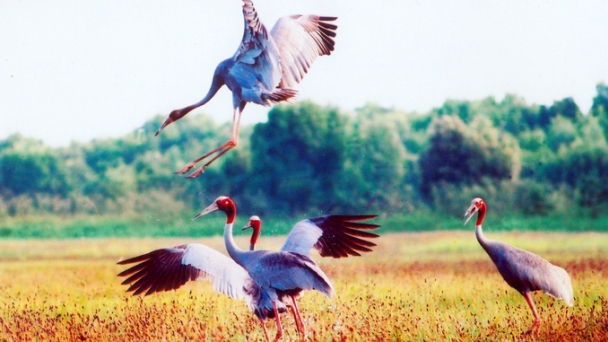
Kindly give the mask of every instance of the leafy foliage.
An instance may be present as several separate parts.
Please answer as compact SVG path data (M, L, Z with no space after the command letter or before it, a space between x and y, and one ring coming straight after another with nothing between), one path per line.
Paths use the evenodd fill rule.
M62 216L101 215L143 217L150 221L169 222L179 217L188 217L221 194L231 195L239 205L239 212L285 218L320 215L334 212L392 214L433 211L455 216L475 196L484 196L496 210L529 216L542 215L580 215L601 216L608 208L608 187L605 180L608 173L608 86L599 83L591 111L585 116L571 98L555 101L550 105L529 105L520 97L509 95L498 101L491 97L475 101L448 100L443 105L424 114L403 112L369 103L349 115L332 106L323 107L308 101L277 106L270 110L267 122L242 127L239 146L218 160L195 181L172 173L186 163L227 140L230 134L230 123L219 125L205 115L191 115L165 129L157 138L152 135L165 117L155 117L137 130L120 138L99 140L52 149L38 141L16 134L0 142L0 216L28 217L52 214Z

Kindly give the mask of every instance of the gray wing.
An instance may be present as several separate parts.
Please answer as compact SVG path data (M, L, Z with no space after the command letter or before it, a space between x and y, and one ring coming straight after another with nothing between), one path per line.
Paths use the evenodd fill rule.
M279 84L281 77L279 62L279 52L274 42L271 38L266 28L259 18L252 1L248 0L243 0L244 34L240 45L233 57L234 62L238 65L241 70L245 69L249 72L255 74L258 81L270 92Z
M271 35L279 52L282 77L278 88L292 88L300 82L318 56L326 55L330 55L334 48L335 43L333 39L336 35L337 26L330 23L338 18L334 17L322 17L315 15L293 15L280 18L271 30Z
M573 292L570 278L566 271L562 268L554 265L543 258L533 253L502 243L495 243L501 247L496 249L496 258L495 263L498 270L509 285L521 292L527 291L542 291L556 298L564 300L569 306L573 305Z
M363 230L373 230L381 227L375 224L359 223L355 221L369 220L376 217L376 215L361 215L357 216L335 215L330 215L300 221L293 227L280 251L287 251L309 256L312 248L315 248L323 257L330 256L334 258L348 257L349 255L356 256L360 256L360 252L371 252L370 248L377 245L365 239L374 238L378 238L377 234L367 232Z
M199 244L191 244L168 248L158 249L143 255L121 261L117 264L123 265L137 263L117 276L130 276L121 283L130 286L127 291L134 291L132 295L138 295L145 292L145 296L156 292L167 291L177 289L189 281L199 279L211 280L215 290L231 298L245 298L244 286L249 277L248 272L230 258L207 246Z
M309 258L303 255L290 252L272 252L264 255L250 271L251 276L260 288L270 288L281 291L290 292L288 291L316 290L324 294L330 298L334 291L331 282L321 269Z

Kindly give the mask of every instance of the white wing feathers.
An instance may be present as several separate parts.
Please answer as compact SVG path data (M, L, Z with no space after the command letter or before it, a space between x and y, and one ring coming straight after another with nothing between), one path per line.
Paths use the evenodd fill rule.
M337 26L330 23L338 18L332 17L322 17L315 15L294 15L280 18L269 34L266 28L260 20L251 0L243 0L244 35L241 42L233 58L234 62L249 67L256 76L259 82L264 85L266 91L271 92L276 88L283 89L291 89L300 82L318 56L330 55L334 48L335 43L333 39L336 35Z
M182 264L186 265L190 265L202 271L200 278L209 280L213 282L213 286L216 291L225 295L231 298L244 298L243 288L246 280L249 276L246 270L239 266L235 261L221 253L211 248L201 244L189 244L186 249L182 258Z
M280 251L287 251L296 253L307 256L310 256L310 251L323 234L323 230L314 224L310 220L306 219L298 222L296 224L292 229Z
M131 285L127 291L133 291L133 295L144 293L148 295L157 292L175 290L189 281L199 279L211 280L216 291L232 298L242 298L246 296L243 287L246 281L250 278L247 272L230 258L213 249L201 244L190 244L168 248L159 249L142 255L119 262L119 264L136 264L130 268L120 273L119 276L130 276L121 283Z
M326 55L330 55L334 48L335 43L332 38L336 36L335 30L338 26L327 23L338 18L332 17L320 17L316 15L294 15L280 18L274 26L270 33L279 51L282 76L278 89L292 88L300 82L312 64L318 56Z
M374 215L330 215L300 221L293 227L286 241L281 250L296 253L310 257L310 250L314 248L324 257L329 256L336 258L352 256L360 256L360 252L371 252L371 248L377 245L367 240L368 238L378 238L377 234L366 232L369 230L374 230L380 227L380 225L357 222L370 219L377 217Z

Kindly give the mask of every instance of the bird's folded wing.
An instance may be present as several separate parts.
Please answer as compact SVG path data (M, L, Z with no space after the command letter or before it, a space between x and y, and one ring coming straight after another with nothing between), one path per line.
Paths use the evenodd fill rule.
M377 234L367 232L363 230L373 230L381 227L375 224L359 223L355 221L366 220L377 217L374 215L361 215L357 216L335 215L330 215L300 221L293 227L284 244L281 250L297 253L303 255L309 256L311 248L315 248L323 257L330 256L334 258L353 256L360 256L360 252L368 252L377 245L365 239L378 237Z
M324 294L330 298L334 290L331 282L321 269L309 258L306 256L291 252L277 252L275 253L269 253L260 258L256 267L251 270L251 274L260 287L271 287L275 289L283 291L304 290L310 290L314 289Z
M282 76L278 88L294 88L302 79L312 64L318 56L326 55L330 55L334 48L335 43L333 39L336 35L335 31L338 27L330 22L338 18L334 17L322 17L314 15L295 15L280 18L274 26L270 33L279 52L281 70Z
M130 286L127 291L134 291L133 295L144 293L148 295L157 292L173 290L178 288L191 280L202 279L211 280L216 291L232 298L244 298L243 286L249 275L245 270L230 258L211 248L200 244L190 244L168 248L159 249L140 256L121 261L120 265L137 263L135 265L119 274L119 276L130 276L121 283Z

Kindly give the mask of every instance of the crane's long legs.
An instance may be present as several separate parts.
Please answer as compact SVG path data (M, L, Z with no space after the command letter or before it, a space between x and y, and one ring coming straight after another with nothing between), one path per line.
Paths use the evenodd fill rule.
M277 327L277 331L276 336L274 342L277 342L282 336L283 332L279 314L276 302L277 301L273 301L273 308L275 316Z
M232 133L230 139L225 143L207 153L201 157L189 163L181 169L175 172L178 174L184 174L191 170L196 164L210 156L216 153L218 154L201 167L188 176L188 178L195 178L202 174L206 168L213 162L238 144L238 139L240 127L240 122L242 111L244 108L244 104L233 110Z
M263 331L265 335L266 339L267 342L270 342L270 338L269 337L268 332L265 325L264 320L260 318L259 320L261 324Z
M297 320L295 311L292 305L287 305L291 311L292 314L294 318L295 323L296 321L296 326L298 335L300 335L300 327L297 323Z
M299 308L297 304L295 296L290 296L292 300L293 304L294 317L296 321L296 324L298 329L298 333L301 334L302 341L306 340L305 339L305 333L306 335L305 328L304 323L303 323Z
M522 295L524 296L534 315L535 319L532 325L524 334L525 335L529 334L533 331L537 340L538 338L540 326L541 321L537 311L531 295L531 292L526 292Z

